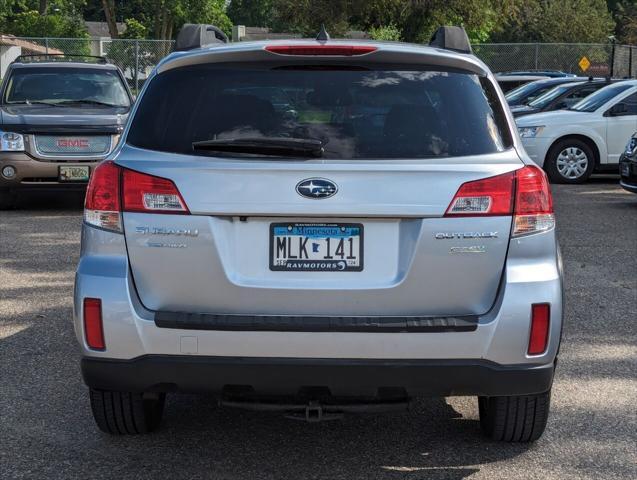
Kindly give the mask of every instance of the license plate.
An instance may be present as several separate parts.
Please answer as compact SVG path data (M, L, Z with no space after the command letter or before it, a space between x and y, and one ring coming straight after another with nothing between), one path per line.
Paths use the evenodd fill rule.
M621 166L621 175L624 176L630 176L630 165L627 163L622 163Z
M311 271L320 272L327 271L342 272L363 270L363 225L336 223L332 224L290 223L273 223L270 227L270 270L277 271Z
M66 181L76 181L80 182L89 180L89 175L90 171L88 166L59 166L59 180L63 182Z

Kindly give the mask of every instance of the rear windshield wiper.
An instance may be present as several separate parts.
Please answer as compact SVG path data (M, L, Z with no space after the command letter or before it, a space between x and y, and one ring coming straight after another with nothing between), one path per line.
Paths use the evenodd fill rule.
M81 104L101 106L108 107L125 107L125 105L120 105L88 99L84 99L80 100L66 100L55 103L58 105L66 105Z
M192 146L194 150L214 152L238 153L273 156L292 157L321 157L323 153L323 142L316 139L309 139L278 137L256 137L252 138L242 138L222 139L193 142Z

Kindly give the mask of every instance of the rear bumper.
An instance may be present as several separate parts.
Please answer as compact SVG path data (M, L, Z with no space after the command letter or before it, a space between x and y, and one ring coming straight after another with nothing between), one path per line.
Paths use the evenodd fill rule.
M258 394L295 394L305 387L327 387L332 395L377 395L380 388L403 388L411 396L450 396L471 395L490 396L535 394L548 391L553 383L554 363L543 365L519 365L505 366L482 360L404 360L277 358L147 355L130 360L116 360L84 357L81 365L84 381L91 388L122 391L204 392L219 393L227 386L250 386Z
M620 180L620 185L626 190L637 194L637 159L631 160L622 155L619 162L619 169L621 177Z

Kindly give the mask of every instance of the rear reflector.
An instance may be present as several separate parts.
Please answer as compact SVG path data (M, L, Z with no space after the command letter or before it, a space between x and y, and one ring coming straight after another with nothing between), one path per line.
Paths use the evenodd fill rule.
M452 217L514 215L514 221L512 237L517 237L549 230L553 228L555 224L551 194L547 178L544 172L538 166L526 166L518 170L500 175L465 183L461 186L448 207L445 216Z
M99 350L104 350L105 348L102 319L101 300L96 298L84 298L83 305L83 314L85 337L87 345L92 349Z
M129 212L165 213L180 214L185 214L189 213L185 203L174 183L170 180L126 169L123 169L122 184L123 210Z
M528 349L528 355L538 355L544 353L547 347L549 333L550 317L550 304L533 304L531 314L531 325Z
M313 56L356 56L371 53L377 50L377 47L360 45L273 45L265 47L265 50L274 53L284 55Z

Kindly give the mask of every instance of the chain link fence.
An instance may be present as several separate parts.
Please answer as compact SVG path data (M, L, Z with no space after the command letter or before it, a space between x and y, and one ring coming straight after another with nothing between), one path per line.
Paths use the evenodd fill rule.
M3 77L7 67L18 55L58 54L103 56L116 65L121 69L134 93L138 92L155 65L174 49L174 41L170 40L101 39L53 38L35 38L4 36L0 36L0 76Z
M637 47L624 45L598 44L582 44L503 43L499 44L479 44L473 45L474 53L480 58L495 72L531 70L555 70L582 75L605 76L611 75L618 78L630 77L637 78ZM588 65L585 69L581 68L580 63L584 57Z
M602 44L581 44L503 43L501 44L473 44L474 53L480 58L495 72L530 70L559 70L583 75L625 77L637 78L637 46ZM137 93L156 64L174 48L174 41L168 40L88 39L64 38L20 38L9 36L0 36L0 77L4 76L8 64L21 54L35 54L56 53L105 56L123 71L133 92ZM585 56L589 64L585 71L580 67L580 63Z

